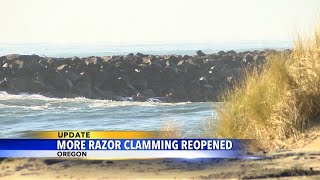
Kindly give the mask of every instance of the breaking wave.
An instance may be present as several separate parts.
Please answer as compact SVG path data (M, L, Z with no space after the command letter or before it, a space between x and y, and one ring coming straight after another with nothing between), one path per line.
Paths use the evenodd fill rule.
M51 98L36 94L26 94L12 95L5 92L0 92L0 137L21 137L26 131L45 130L158 130L165 124L172 122L180 124L184 129L188 130L195 127L200 127L202 123L206 123L208 119L215 115L214 106L219 104L213 103L192 103L188 102L178 103L138 102L124 101L96 100L83 98Z

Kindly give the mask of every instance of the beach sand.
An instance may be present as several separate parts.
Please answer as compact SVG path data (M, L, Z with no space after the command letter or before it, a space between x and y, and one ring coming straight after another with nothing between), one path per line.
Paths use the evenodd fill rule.
M41 180L48 179L109 179L225 179L257 179L264 178L299 179L303 178L312 179L320 179L320 126L315 126L300 136L300 141L291 144L287 150L281 150L270 152L259 152L267 157L261 160L236 160L232 159L220 160L203 160L198 159L188 160L163 159L159 160L125 160L121 161L73 160L33 159L3 159L0 165L0 179L8 180L19 179Z

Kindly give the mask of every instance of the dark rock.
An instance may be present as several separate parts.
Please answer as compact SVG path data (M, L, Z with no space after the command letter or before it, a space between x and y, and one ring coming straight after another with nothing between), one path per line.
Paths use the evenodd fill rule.
M265 63L266 59L264 55L256 55L255 57L254 55L253 61L258 64L262 64Z
M202 56L206 56L207 55L200 50L198 50L197 52L196 50L197 56L202 57Z
M110 91L105 91L95 87L94 90L95 93L98 97L100 99L113 100L117 99L117 96L114 92Z
M266 56L270 54L279 53L279 51L267 49L263 51L256 51L236 52L232 50L227 52L221 51L217 53L207 55L201 51L197 51L197 56L166 55L162 56L156 55L147 55L140 53L135 54L131 53L125 56L105 56L101 57L93 56L82 58L77 57L67 58L54 58L40 57L36 55L23 55L13 54L0 57L0 90L16 94L20 92L39 93L51 97L80 97L114 100L125 100L121 97L131 97L136 101L157 100L164 102L181 101L216 101L221 92L225 89L233 87L231 86L242 77L242 68L252 68L255 64L260 65L266 62ZM292 53L288 49L287 53Z
M9 64L7 63L5 63L1 66L4 68L8 68L9 66Z
M88 81L80 81L74 86L76 87L78 91L80 96L83 97L87 98L91 98L93 97L93 93L91 85L92 84Z
M172 81L177 79L178 75L178 69L175 67L170 66L166 66L163 70L162 77L163 80L168 81Z
M233 56L229 55L224 55L221 59L222 61L226 61L229 62L233 60Z
M202 86L208 83L208 79L206 77L202 77L198 80L200 81L200 85L202 85Z
M59 97L64 97L64 93L67 92L68 92L68 83L64 77L60 74L54 71L50 71L44 75L44 81L48 90Z
M101 65L102 59L101 57L97 57L93 56L95 57L90 57L85 60L85 62L88 66L95 67L99 67L100 63Z
M143 54L138 52L136 55L136 56L140 57L144 57L147 56Z
M6 61L10 61L19 59L20 55L18 54L9 54L4 57L6 57Z
M175 99L179 101L184 101L188 95L186 90L184 86L182 85L178 85L176 88L174 93L173 94L173 99Z
M176 66L179 61L180 61L181 57L179 58L176 56L171 55L166 58L167 62L166 60L166 65L171 66Z
M37 93L45 92L46 88L45 84L37 79L35 79L31 81L29 85L28 83L28 91L26 92Z
M244 62L248 64L251 64L253 61L253 56L249 53L246 55L245 56L243 59L243 63Z
M74 57L71 59L71 63L72 65L76 65L80 63L81 63L81 59L78 57Z
M148 89L144 90L140 93L145 97L148 98L155 97L155 93L152 91L154 90Z
M68 65L66 64L64 64L60 66L56 69L59 71L65 72L68 68Z
M145 96L140 93L136 94L138 95L135 95L132 97L133 101L145 102L147 99Z
M15 88L13 83L10 79L4 78L4 79L0 81L0 90L5 91L6 91L10 94L19 94L20 92Z
M240 61L239 61L240 59L237 60L237 59L232 56L228 55L226 55L222 57L221 60L221 61L225 61L224 62L225 67L229 68L232 69L230 68L240 67Z
M220 56L222 56L226 54L224 51L219 51L218 54Z
M47 62L46 64L45 61L41 60L39 61L33 61L33 63L28 65L27 68L29 72L43 72L47 70L48 68Z
M231 51L227 51L226 54L232 56L236 56L238 54L233 50L229 50Z
M215 59L215 60L220 58L221 56L218 54L211 54L207 56L211 59Z
M147 85L147 81L143 79L139 79L141 80L134 80L133 82L133 86L136 88L134 89L142 90L146 89L148 84Z
M190 101L195 102L200 102L204 100L201 92L201 88L196 86L195 86L191 88L190 88L188 92L188 97Z
M76 83L81 77L81 74L76 72L77 71L75 71L71 69L70 70L66 70L65 73L66 78L70 80L72 83Z
M28 86L32 83L31 79L27 77L19 77L21 78L16 78L12 79L12 83L15 88L20 92L28 92L29 88Z

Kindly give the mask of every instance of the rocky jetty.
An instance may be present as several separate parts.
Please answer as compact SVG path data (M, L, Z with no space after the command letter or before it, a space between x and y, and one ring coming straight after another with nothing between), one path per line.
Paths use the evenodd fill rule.
M104 99L120 101L122 100L145 101L152 99L166 102L197 101L217 101L217 98L223 90L232 86L237 79L241 78L243 67L251 67L255 64L263 64L268 54L278 52L274 50L256 51L247 52L223 51L213 54L206 54L199 50L194 56L184 55L167 55L163 56L153 55L147 55L139 53L135 54L129 54L125 56L108 56L98 57L94 56L83 58L76 57L68 58L61 58L41 57L37 55L23 55L13 54L0 57L0 91L5 91L12 94L17 94L23 92L41 94L50 97L68 98L81 97L96 99Z

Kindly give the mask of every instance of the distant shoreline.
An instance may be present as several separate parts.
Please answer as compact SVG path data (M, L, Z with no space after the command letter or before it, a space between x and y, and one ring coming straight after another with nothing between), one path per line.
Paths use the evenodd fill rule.
M223 51L212 54L206 54L199 50L194 56L186 55L148 55L140 53L116 56L92 56L84 58L75 57L69 58L56 58L34 55L23 55L13 54L0 57L0 91L5 91L11 94L18 94L22 92L39 94L50 97L67 98L83 97L91 99L103 99L119 101L127 100L140 101L146 101L150 100L164 102L184 102L188 101L195 102L218 101L219 95L225 90L231 87L237 81L241 79L243 68L248 68L265 63L268 54L281 52L276 50L252 51L236 52L232 50L227 52Z
M54 57L64 57L64 58L76 56L80 57L99 56L126 55L130 53L135 53L139 52L145 54L170 55L196 55L196 50L200 49L208 54L216 53L222 50L227 51L233 50L237 52L269 49L282 50L293 48L294 41L268 41L261 40L257 41L239 41L231 42L233 41L221 42L190 42L168 43L154 42L156 43L109 43L105 42L89 43L0 43L0 57L9 54L20 54L29 55L36 54L41 56Z

